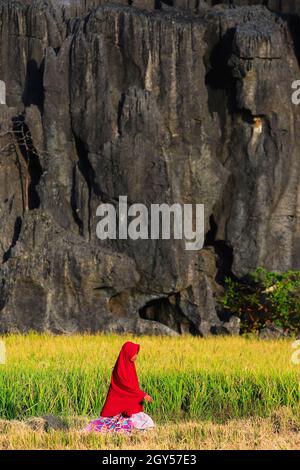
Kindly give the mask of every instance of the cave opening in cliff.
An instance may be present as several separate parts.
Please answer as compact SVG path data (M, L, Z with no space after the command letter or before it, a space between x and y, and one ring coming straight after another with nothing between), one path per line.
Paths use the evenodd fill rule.
M38 208L40 205L40 198L37 189L41 177L43 173L43 171L38 153L33 143L31 133L25 121L25 116L22 114L12 119L13 125L13 131L20 156L21 156L24 164L22 165L20 161L18 165L20 172L20 179L22 180L22 184L26 187L23 191L24 192L23 197L24 210L32 210Z
M174 5L174 0L162 0L162 1L158 3L161 5L161 3L165 4L171 7L175 6Z
M293 43L294 52L298 62L299 68L300 66L300 44L299 40L300 30L300 17L299 15L289 14L283 14L282 17L286 20Z
M192 321L185 316L179 305L180 295L179 293L168 297L164 297L152 300L146 303L143 307L139 309L139 315L142 319L159 322L164 325L180 334L189 333L195 336L200 334L199 333Z
M25 106L28 107L33 104L37 106L41 113L43 113L44 103L45 96L43 83L44 69L44 59L39 66L35 60L30 60L27 64L26 76L25 81L25 85L22 98Z
M219 284L224 285L226 276L238 281L238 278L234 275L232 271L233 257L233 249L225 240L216 240L218 226L212 214L210 217L210 229L207 233L205 239L204 246L211 246L213 247L218 258L217 263L217 271L216 280Z
M236 79L233 77L231 69L228 63L232 53L232 45L236 28L230 28L223 36L219 42L215 45L210 54L209 57L204 60L207 72L204 80L208 90L208 105L211 113L218 112L223 123L224 122L226 110L232 113L236 108L235 96L236 86Z

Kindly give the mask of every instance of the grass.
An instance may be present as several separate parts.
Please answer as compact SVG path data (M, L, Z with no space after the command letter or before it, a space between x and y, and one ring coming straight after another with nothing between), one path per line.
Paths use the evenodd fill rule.
M0 421L0 450L40 449L73 450L113 449L120 450L179 450L210 449L214 450L227 449L262 449L295 450L300 448L300 416L298 411L297 415L288 408L281 408L279 412L274 412L267 418L254 417L237 420L231 420L223 424L214 423L210 421L200 422L182 422L180 426L173 423L158 425L157 429L144 433L134 433L130 435L103 435L95 433L88 434L80 432L83 424L87 422L86 418L67 418L65 424L66 428L62 430L45 430L39 419L31 419L22 422L12 421Z
M111 371L122 343L128 339L142 344L137 366L141 387L154 398L153 404L148 405L146 410L159 423L193 422L201 420L223 423L227 420L255 417L267 417L282 406L295 411L299 406L300 391L299 386L300 367L291 364L291 342L286 340L264 341L239 337L215 337L204 339L193 337L145 337L133 338L128 336L106 335L86 335L64 336L38 335L33 333L25 336L13 335L3 337L7 351L7 363L0 367L0 418L23 420L30 417L51 414L62 416L97 416L103 404L109 382Z

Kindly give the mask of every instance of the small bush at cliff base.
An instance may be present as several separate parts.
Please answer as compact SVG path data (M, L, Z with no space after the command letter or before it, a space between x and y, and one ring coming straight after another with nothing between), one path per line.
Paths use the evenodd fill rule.
M251 272L246 282L237 282L229 278L225 278L225 287L226 291L222 302L224 310L241 318L241 333L257 331L271 324L283 328L285 332L290 334L297 333L300 329L300 271L289 271L283 274L276 272L269 272L260 266L255 272Z

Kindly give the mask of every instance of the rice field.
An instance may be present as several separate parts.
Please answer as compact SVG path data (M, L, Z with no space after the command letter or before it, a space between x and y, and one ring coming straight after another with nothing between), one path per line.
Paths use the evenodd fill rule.
M25 449L54 450L181 450L245 450L269 449L278 450L293 450L300 449L300 414L283 407L266 418L253 417L235 420L230 420L225 423L216 423L209 421L184 421L179 424L169 422L158 425L156 429L143 433L133 433L129 435L101 435L94 433L85 434L80 431L83 425L87 422L87 418L68 418L62 419L62 429L45 429L42 418L30 418L24 421L0 421L0 450L21 450Z
M209 421L220 425L229 420L257 417L267 417L283 407L296 413L299 406L300 389L299 385L300 367L292 364L291 359L292 352L291 341L285 340L265 341L240 337L222 337L200 338L187 336L171 338L165 337L140 337L109 335L86 335L64 336L38 335L33 333L26 335L11 335L0 338L6 344L6 363L0 366L0 418L4 420L21 420L50 414L62 417L97 417L106 395L112 369L121 346L127 340L137 341L142 347L136 364L141 388L153 397L153 403L146 405L146 410L158 424Z

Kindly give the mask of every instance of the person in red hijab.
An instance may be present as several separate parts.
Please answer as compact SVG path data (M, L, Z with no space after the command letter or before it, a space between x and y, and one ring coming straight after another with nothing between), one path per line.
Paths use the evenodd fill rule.
M152 398L146 393L140 389L134 361L136 360L141 345L130 342L126 342L122 347L112 373L110 385L106 400L100 415L102 417L112 417L119 414L129 417L137 413L143 412L143 400L148 401L152 401Z

